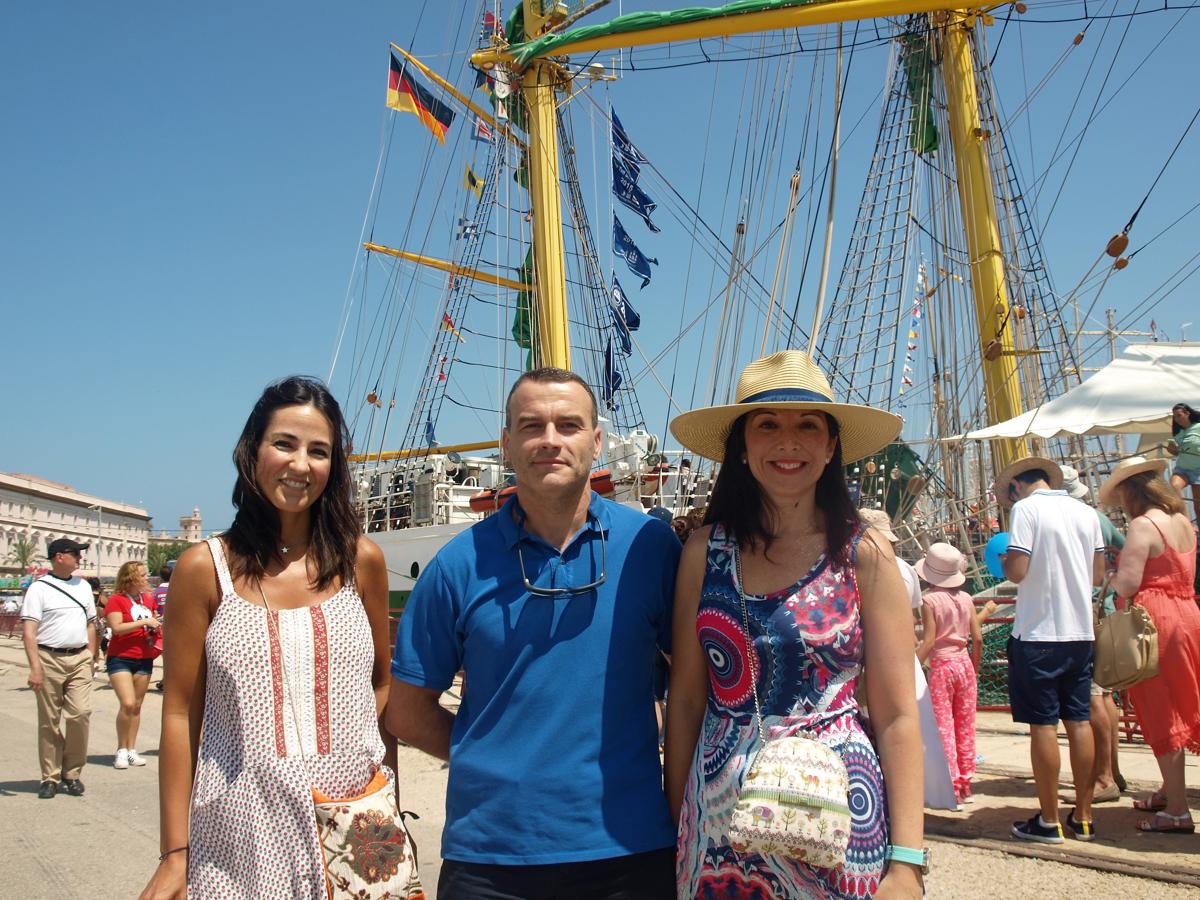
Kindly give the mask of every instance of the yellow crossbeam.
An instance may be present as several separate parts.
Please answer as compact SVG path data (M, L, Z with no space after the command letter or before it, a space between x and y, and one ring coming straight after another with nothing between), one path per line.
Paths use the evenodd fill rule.
M827 0L801 6L731 15L637 31L610 34L555 45L546 53L556 57L572 54L729 36L885 17L958 10L968 5L960 0L837 0ZM471 55L472 64L486 69L499 63L511 64L516 60L511 48L495 47L480 50Z
M460 453L499 448L500 443L496 440L478 442L436 447L397 451L386 451L370 454L354 454L347 456L350 462L372 462L394 460L436 454L444 455L453 452Z
M484 271L443 260L368 242L363 245L366 250L384 254L443 271L456 276L466 276L486 283L519 291L531 291L534 287L530 284L506 278Z

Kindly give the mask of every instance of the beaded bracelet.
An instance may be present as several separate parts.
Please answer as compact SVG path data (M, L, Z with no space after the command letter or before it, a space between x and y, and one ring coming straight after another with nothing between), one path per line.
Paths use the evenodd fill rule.
M164 861L169 856L175 853L188 850L190 846L184 845L164 852L158 858L160 862Z

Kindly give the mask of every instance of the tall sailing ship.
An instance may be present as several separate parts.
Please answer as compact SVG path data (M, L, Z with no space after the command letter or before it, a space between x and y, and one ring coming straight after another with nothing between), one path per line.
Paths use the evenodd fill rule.
M520 0L503 21L497 6L481 5L477 45L449 79L406 47L391 45L388 102L407 128L427 131L423 157L393 150L389 125L335 355L354 429L358 507L366 529L385 551L394 603L401 603L427 561L452 535L495 510L513 485L497 447L507 387L522 370L542 364L575 369L596 389L605 440L593 487L616 500L673 517L704 509L714 466L668 445L665 421L682 409L730 400L737 371L752 358L786 347L808 348L843 397L900 413L907 420L902 440L847 471L861 505L886 509L900 534L917 543L946 538L977 547L991 535L998 512L988 491L992 471L1031 449L1078 461L1107 452L1100 440L968 442L946 438L1010 418L1077 384L1084 370L1065 297L1055 290L1014 160L990 72L989 30L999 16L1025 15L1025 3L966 8L945 0L743 0L718 8L634 13L592 23L607 1ZM614 83L675 65L735 68L740 85L722 87L725 108L741 125L724 131L689 158L656 155L654 135L627 133L617 112ZM843 105L854 57L869 52L888 57L874 118L850 122ZM848 138L876 123L864 179ZM849 224L836 216L847 182L862 187L858 210ZM385 189L391 169L400 168L409 200L398 204ZM663 303L666 251L686 248L688 263L677 262ZM1114 239L1106 265L1122 268L1126 241ZM645 328L635 307L655 304L657 328ZM675 184L683 170L702 188L691 197ZM657 95L664 125L671 127L672 105ZM835 235L846 248L838 266L832 252Z

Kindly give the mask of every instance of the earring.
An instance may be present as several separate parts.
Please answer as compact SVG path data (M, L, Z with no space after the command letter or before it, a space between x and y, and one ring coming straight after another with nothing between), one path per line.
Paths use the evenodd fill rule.
M748 462L748 458L744 455L741 459L741 463L743 464L747 464Z

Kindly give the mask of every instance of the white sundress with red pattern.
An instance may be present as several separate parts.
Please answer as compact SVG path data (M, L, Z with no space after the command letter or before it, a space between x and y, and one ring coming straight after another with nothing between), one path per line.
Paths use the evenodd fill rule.
M221 542L215 538L207 542L216 564L222 597L205 639L207 671L204 715L190 819L187 896L201 900L233 898L309 898L317 900L327 897L313 804L313 786L334 798L360 794L383 761L384 746L378 730L372 681L374 658L372 634L361 598L351 583L317 606L270 612L236 594ZM268 614L278 627L268 629Z

